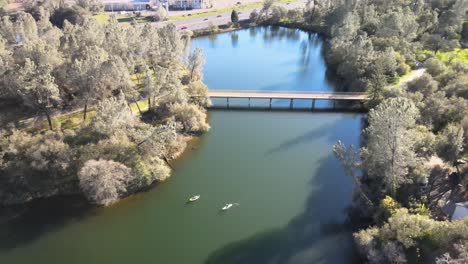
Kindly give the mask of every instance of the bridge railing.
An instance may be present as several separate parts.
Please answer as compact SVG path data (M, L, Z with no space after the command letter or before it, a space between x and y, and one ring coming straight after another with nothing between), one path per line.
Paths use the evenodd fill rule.
M364 95L367 93L363 92L345 92L339 91L341 92L333 91L306 91L302 90L298 91L298 90L293 91L287 90L235 90L215 89L210 89L209 92L218 93L251 93L262 94L260 93L269 94L286 94L284 93L293 94L323 94L344 95Z

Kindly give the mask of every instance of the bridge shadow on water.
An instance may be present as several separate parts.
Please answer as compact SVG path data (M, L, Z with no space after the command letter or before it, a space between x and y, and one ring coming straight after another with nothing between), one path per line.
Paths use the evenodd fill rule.
M336 159L331 155L320 161L320 166L311 178L309 183L311 190L303 212L292 220L287 226L258 234L222 247L211 254L204 263L209 264L262 264L266 263L279 264L326 263L359 263L352 241L351 227L348 221L347 209L351 201L352 191L352 185L351 180L345 176Z
M349 124L345 122L340 122L341 120L336 121L338 122L329 123L331 124L326 124L305 133L296 137L292 138L281 143L277 146L267 151L266 154L269 155L287 150L295 146L312 141L316 140L320 138L326 137L328 142L334 143L341 139L339 136L333 133L334 130L344 130L349 129Z
M93 207L81 196L60 196L49 198L36 200L23 205L12 206L0 208L0 252L10 250L29 243L72 222L84 219L97 213L97 208Z

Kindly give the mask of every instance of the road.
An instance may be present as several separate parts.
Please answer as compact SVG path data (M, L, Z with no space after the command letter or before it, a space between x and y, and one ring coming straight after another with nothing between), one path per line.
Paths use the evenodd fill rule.
M179 30L182 27L186 27L190 30L198 30L208 28L212 24L218 26L224 25L231 22L231 11L226 13L211 15L190 19L175 21L155 22L154 25L160 27L172 23L176 25ZM305 7L306 1L303 0L295 2L283 4L278 4L278 6L283 6L288 10L293 9L297 9ZM254 9L238 10L239 20L245 20L249 18L250 14ZM255 9L259 12L260 7Z

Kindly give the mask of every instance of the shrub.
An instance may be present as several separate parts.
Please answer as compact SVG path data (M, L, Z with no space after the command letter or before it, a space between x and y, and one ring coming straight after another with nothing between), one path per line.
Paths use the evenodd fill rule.
M176 121L181 123L183 127L183 131L189 133L199 133L208 131L210 127L207 123L206 117L207 118L206 114L203 109L195 105L179 104L175 104L171 106L170 112L174 115Z
M131 169L120 163L109 160L88 160L80 170L78 174L80 187L88 200L93 203L99 205L109 205L115 202L123 195L127 192L127 186L134 178Z
M154 21L158 22L159 21L163 21L167 20L167 16L168 16L167 10L163 7L159 7L156 12L154 16Z

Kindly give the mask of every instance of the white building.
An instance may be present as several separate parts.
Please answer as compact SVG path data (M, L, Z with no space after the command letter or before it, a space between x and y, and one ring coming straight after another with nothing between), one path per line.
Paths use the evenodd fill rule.
M138 11L149 10L154 8L158 6L158 0L103 0L104 8L105 11Z
M172 9L180 10L193 9L199 9L208 8L212 7L211 0L169 0L169 8Z
M196 9L211 8L212 4L211 0L103 0L104 6L105 11L139 11L155 9L155 8L162 7L166 8L168 10L185 10Z

